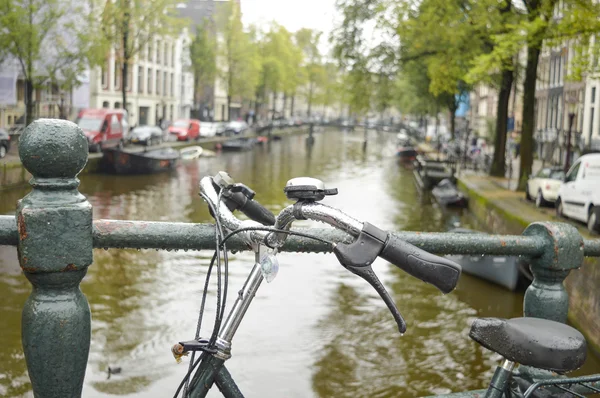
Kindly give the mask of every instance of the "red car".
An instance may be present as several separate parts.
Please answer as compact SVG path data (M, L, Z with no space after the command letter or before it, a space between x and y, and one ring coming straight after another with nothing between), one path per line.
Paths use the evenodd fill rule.
M169 128L169 133L176 136L178 141L188 141L194 139L198 139L200 136L200 121L195 119L182 119L174 122Z

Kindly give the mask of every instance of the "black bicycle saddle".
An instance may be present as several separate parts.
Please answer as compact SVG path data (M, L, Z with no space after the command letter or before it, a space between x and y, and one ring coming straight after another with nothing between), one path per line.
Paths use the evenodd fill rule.
M587 352L586 341L582 334L575 329L565 324L544 319L528 317L510 319L490 318L479 318L473 323L469 334L470 338L487 348L501 355L511 361L541 369L564 373L574 370L582 366L585 361Z

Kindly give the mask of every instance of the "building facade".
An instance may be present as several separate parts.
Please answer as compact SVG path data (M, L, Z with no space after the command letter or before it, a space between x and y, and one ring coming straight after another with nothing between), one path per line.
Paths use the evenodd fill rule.
M156 38L145 46L129 67L127 82L127 106L130 126L143 125L156 125L161 120L171 121L182 118L189 118L193 102L193 76L190 69L189 50L190 38L188 32L185 28L177 38ZM96 68L90 72L90 108L123 108L122 99L122 86L123 80L119 61L115 58L115 54L112 50L104 66Z

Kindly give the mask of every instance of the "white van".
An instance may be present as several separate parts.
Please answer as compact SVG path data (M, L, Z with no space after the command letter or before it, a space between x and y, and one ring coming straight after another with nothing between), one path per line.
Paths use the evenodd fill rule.
M599 153L585 155L577 159L566 175L564 181L560 186L556 203L557 215L560 217L564 216L587 223L588 230L591 232L600 232L600 155Z

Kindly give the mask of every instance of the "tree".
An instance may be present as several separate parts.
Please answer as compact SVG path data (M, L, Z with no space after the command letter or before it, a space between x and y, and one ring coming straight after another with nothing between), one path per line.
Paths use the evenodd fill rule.
M303 66L307 84L308 84L307 100L308 104L308 117L311 116L313 102L315 98L315 91L317 87L324 84L325 70L322 64L322 58L318 46L322 33L311 29L304 28L299 30L295 34L296 45L301 49L305 61Z
M492 37L494 44L493 50L487 55L476 60L475 67L482 69L498 68L502 61L515 55L521 47L527 49L527 59L525 67L525 75L523 87L523 119L521 140L519 180L518 190L524 190L529 176L532 170L533 158L533 136L535 125L535 95L537 79L537 71L540 53L544 44L554 45L561 44L568 40L576 40L585 43L590 36L600 31L600 6L594 0L563 0L564 10L561 18L554 18L556 8L559 4L558 0L526 0L520 1L512 0L512 9L520 15L519 23L507 25L505 31ZM573 75L576 77L587 70L594 70L594 66L590 64L589 47L585 44L578 49L581 56L573 60Z
M199 24L196 28L196 34L193 39L189 49L191 62L194 75L194 96L196 108L198 108L202 94L203 88L209 86L213 88L217 70L216 59L216 41L214 35L211 31L212 27L206 20L203 24Z
M285 81L290 78L290 69L288 69L292 61L291 46L291 35L285 28L275 23L272 23L269 30L265 35L261 44L262 60L261 82L260 85L264 88L265 94L270 92L272 96L273 106L271 116L272 120L277 112L276 105L277 94L289 87L289 83ZM296 69L293 70L297 73Z
M172 37L178 33L182 23L177 13L176 6L180 1L174 0L113 0L105 2L102 13L103 37L108 48L113 48L115 52L115 58L120 65L121 77L122 106L127 112L127 97L129 68L136 56L140 56L149 44L150 45L157 39ZM166 51L159 49L158 53L166 57Z
M34 104L33 93L35 88L45 83L52 83L65 90L78 85L81 74L88 67L96 65L99 61L98 55L101 45L95 38L98 26L89 4L71 1L49 0L0 0L0 38L5 58L17 60L25 85L26 125L32 122L34 115ZM62 108L61 116L65 116Z
M217 62L222 66L218 70L218 75L225 83L227 94L228 119L231 120L231 103L233 97L248 98L253 95L258 84L260 61L258 50L251 40L250 36L243 28L240 6L237 2L231 1L226 3L217 16L218 42L217 40L218 56L224 62Z

